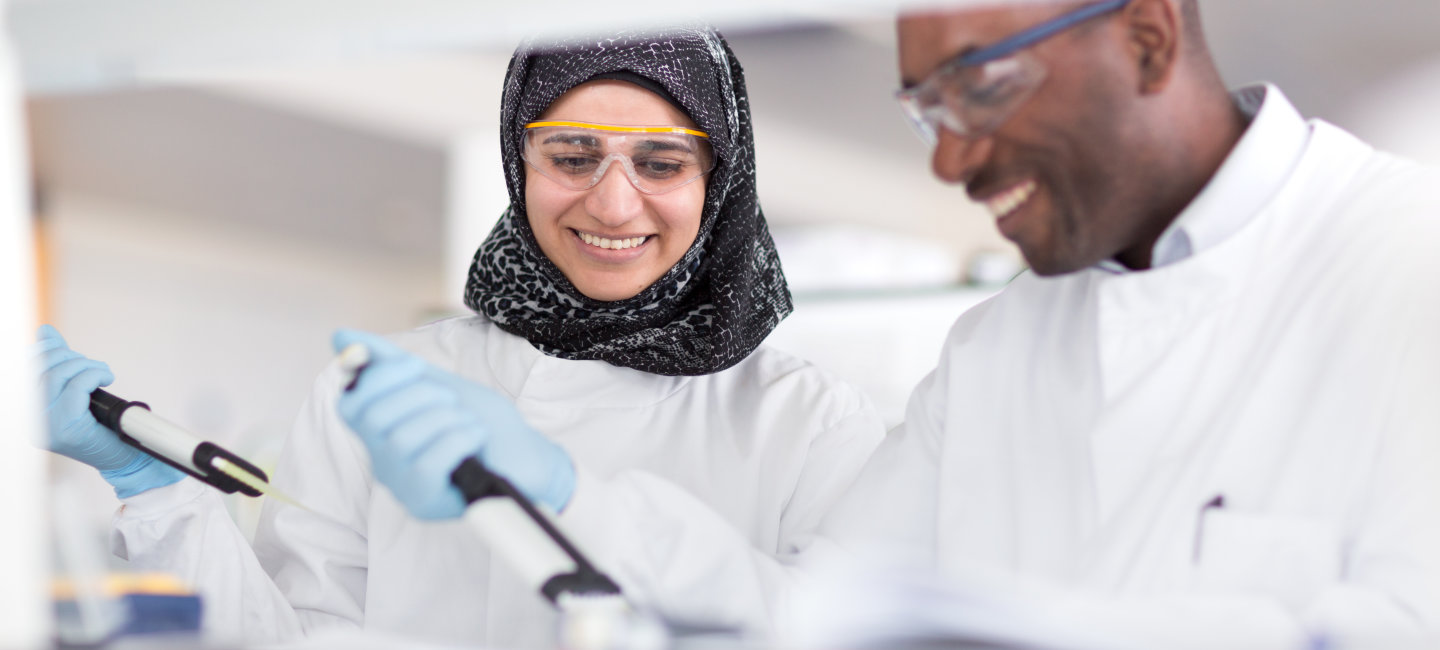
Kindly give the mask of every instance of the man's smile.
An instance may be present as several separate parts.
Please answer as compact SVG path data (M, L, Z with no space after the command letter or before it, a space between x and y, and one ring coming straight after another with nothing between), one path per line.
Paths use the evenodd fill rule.
M1032 179L1028 179L1020 183L989 197L979 200L992 214L997 220L1002 219L1012 213L1027 201L1035 192L1038 184Z

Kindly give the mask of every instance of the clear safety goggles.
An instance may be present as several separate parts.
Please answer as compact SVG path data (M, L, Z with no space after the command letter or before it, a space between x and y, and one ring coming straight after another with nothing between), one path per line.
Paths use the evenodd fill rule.
M912 125L923 140L932 147L938 142L939 130L943 128L963 137L980 137L998 128L1028 99L1044 80L1047 72L1043 64L1024 50L1083 22L1124 8L1131 0L1107 0L1084 6L1007 37L991 45L965 53L945 63L918 85L898 91L896 97Z
M634 187L645 194L664 194L694 181L714 169L715 157L706 132L675 126L620 126L564 121L539 121L526 124L521 156L529 166L548 178L572 190L586 190L598 184L612 163L618 161Z

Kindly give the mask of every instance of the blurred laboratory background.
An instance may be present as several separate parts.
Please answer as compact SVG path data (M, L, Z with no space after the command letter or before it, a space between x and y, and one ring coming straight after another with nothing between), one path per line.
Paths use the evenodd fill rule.
M497 122L501 81L510 51L531 25L518 10L486 9L491 3L358 3L350 2L266 3L102 2L30 0L10 4L8 20L25 87L41 266L43 319L60 327L75 349L109 362L118 377L114 390L264 465L274 460L311 381L330 356L328 337L339 326L394 332L464 310L459 298L471 256L507 203L499 162ZM745 66L756 124L760 194L796 298L796 312L770 339L867 389L892 425L901 420L906 395L932 366L949 325L962 311L994 292L1023 267L1018 254L996 232L988 213L930 175L926 150L905 124L891 96L897 85L893 17L861 8L747 15L712 13ZM1432 0L1212 0L1201 3L1213 47L1229 83L1276 82L1305 114L1337 123L1382 147L1440 164L1440 39L1440 4ZM101 528L116 504L93 471L56 459L55 479L83 483ZM254 510L244 503L236 516L251 526Z

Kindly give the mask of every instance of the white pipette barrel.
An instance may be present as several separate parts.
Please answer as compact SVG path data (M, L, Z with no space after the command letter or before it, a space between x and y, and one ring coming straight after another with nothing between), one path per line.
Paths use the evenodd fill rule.
M240 492L249 496L261 496L259 490L240 481L214 466L215 459L220 458L266 483L269 479L262 470L231 452L211 442L198 438L184 429L152 413L146 404L122 399L102 389L98 389L91 394L90 410L99 422L116 433L123 441L180 470L216 488L228 493Z
M564 607L563 596L621 596L619 586L592 565L584 556L555 526L548 516L504 478L489 471L474 456L463 460L450 477L468 502L465 519L480 536L524 578L529 585L558 606Z
M451 480L469 503L463 518L496 556L501 558L533 589L562 610L577 597L585 598L606 597L621 598L621 591L617 584L598 570L558 529L546 514L506 479L490 471L474 456L461 462L451 474ZM344 390L352 390L369 360L368 351L360 344L354 344L341 351L340 364L350 377Z

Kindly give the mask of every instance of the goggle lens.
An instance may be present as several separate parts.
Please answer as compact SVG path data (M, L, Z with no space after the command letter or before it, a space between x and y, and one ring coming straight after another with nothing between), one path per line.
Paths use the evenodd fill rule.
M707 136L697 134L702 132L676 127L624 127L579 123L539 123L527 124L521 156L533 169L570 190L586 190L597 184L607 172L612 162L620 162L627 177L637 190L649 194L664 194L694 181L714 169L715 157Z
M980 137L996 129L1031 96L1045 78L1045 67L1026 53L1020 54L975 65L948 64L935 72L919 86L899 92L896 97L916 131L929 146L935 147L941 127L963 137Z

